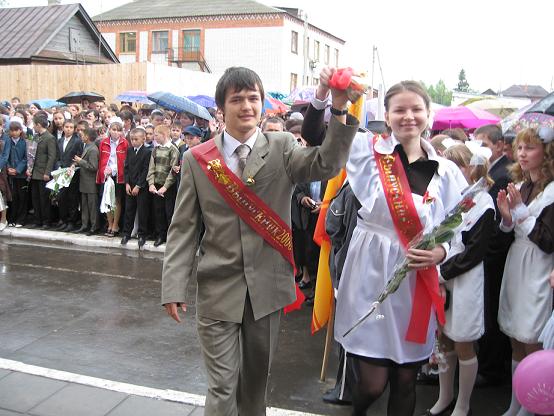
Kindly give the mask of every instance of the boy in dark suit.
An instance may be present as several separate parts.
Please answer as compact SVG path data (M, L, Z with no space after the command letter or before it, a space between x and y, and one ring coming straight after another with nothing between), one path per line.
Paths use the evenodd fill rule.
M84 147L81 157L75 154L73 161L80 167L79 186L79 191L81 194L81 217L82 227L76 231L80 233L87 231L87 237L97 233L99 228L99 215L98 194L96 182L96 178L98 166L99 152L98 148L95 144L98 135L95 129L88 128L84 130L81 137Z
M79 199L79 171L76 171L70 183L69 187L61 189L58 200L60 217L60 221L56 231L70 232L76 230L75 226L79 219L78 207ZM63 132L62 136L58 141L59 159L58 164L60 168L67 168L74 164L74 156L82 154L82 143L80 138L75 131L75 122L72 120L66 120L63 125Z
M140 249L145 243L148 225L149 205L149 199L148 188L146 179L148 171L151 154L151 149L144 146L146 134L144 128L133 128L130 133L131 146L128 148L127 155L124 166L124 172L126 196L125 206L126 206L122 239L120 244L124 245L130 240L134 224L135 216L138 209L138 245Z

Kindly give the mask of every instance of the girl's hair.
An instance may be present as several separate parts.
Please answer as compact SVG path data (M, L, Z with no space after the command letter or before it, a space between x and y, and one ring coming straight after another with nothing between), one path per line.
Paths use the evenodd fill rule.
M51 133L56 137L58 131L64 130L63 129L63 125L65 122L65 115L63 111L58 110L54 112L53 112L52 116L51 131L52 129ZM64 123L62 123L62 127L61 128L56 125L53 117L57 114L61 114L64 120Z
M121 132L123 131L123 125L119 122L111 122L109 126L109 130L113 129L111 128L113 127L117 127L117 130Z
M456 164L460 168L469 166L471 168L470 173L470 178L474 183L484 177L489 187L493 185L494 183L493 179L489 176L488 172L489 162L485 160L483 165L470 166L470 162L473 155L471 151L467 146L460 144L448 148L443 152L443 156Z
M446 149L447 148L443 145L443 141L450 136L448 136L444 134L437 134L431 138L430 143L432 145L436 152L442 155Z
M63 124L65 126L67 124L71 124L75 127L74 128L76 127L76 123L75 120L71 119L66 119Z
M13 121L11 121L9 127L9 131L15 131L19 130L20 132L20 138L26 139L26 135L23 127L19 122Z
M25 124L26 126L29 122L29 120L30 114L23 108L19 108L15 110L15 113L17 113L21 114Z
M426 108L429 112L431 100L428 94L423 86L419 82L413 81L402 81L394 85L388 90L385 96L384 101L384 106L386 111L390 110L389 109L389 104L392 97L403 92L408 91L412 92L420 96L424 100Z
M554 142L544 144L538 134L536 129L531 128L527 128L518 133L512 144L514 157L516 161L510 168L512 179L516 182L520 182L530 180L529 173L523 171L517 160L517 148L520 143L530 144L543 146L544 152L544 158L541 167L541 178L537 183L541 192L554 178Z
M155 127L154 132L154 133L161 134L165 137L168 138L169 138L170 134L170 128L164 125L159 125Z
M448 136L455 140L459 141L464 142L468 141L468 137L462 128L454 128L452 129L448 129L441 131L441 134L447 135Z

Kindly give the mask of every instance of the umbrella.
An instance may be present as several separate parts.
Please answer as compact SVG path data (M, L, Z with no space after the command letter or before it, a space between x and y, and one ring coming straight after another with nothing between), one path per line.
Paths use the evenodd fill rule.
M310 102L315 96L317 86L307 86L303 87L299 87L294 89L287 97L282 100L285 103L289 103L291 104L299 101Z
M526 112L504 133L509 136L517 134L520 131L526 128L538 128L543 126L550 127L554 129L554 115L544 114L545 113Z
M506 98L482 98L484 99L474 100L466 104L465 103L461 104L472 109L476 109L488 111L488 112L503 118L507 116L512 113L526 104L526 102L524 101Z
M68 104L80 104L84 100L91 102L100 101L104 101L105 97L97 93L89 91L76 91L68 93L57 100Z
M531 112L543 113L548 114L554 116L554 92L548 95L535 103L526 111Z
M264 100L264 104L263 107L265 112L268 113L286 113L289 109L289 107L282 102L270 96L266 96Z
M148 99L165 108L178 112L187 112L206 120L212 120L210 113L203 107L185 97L175 95L171 93L162 91L158 91L147 96Z
M152 104L154 103L147 98L147 93L144 91L126 91L121 93L117 96L115 98L116 101L127 102L146 104Z
M440 130L452 128L474 129L487 124L497 124L501 119L497 116L486 111L477 109L472 109L462 106L458 107L447 107L437 110L434 117L432 130Z
M33 104L31 103L38 104L43 109L54 107L61 107L66 106L66 103L58 101L53 99L48 98L44 98L42 99L38 99L29 101L29 104Z
M188 96L187 98L199 105L207 108L210 107L215 108L216 106L215 100L214 97L209 96L205 95L198 95L194 96Z

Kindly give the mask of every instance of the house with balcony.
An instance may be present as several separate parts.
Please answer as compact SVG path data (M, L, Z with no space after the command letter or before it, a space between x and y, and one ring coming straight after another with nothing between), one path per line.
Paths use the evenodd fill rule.
M219 74L231 66L246 66L256 71L262 79L266 90L287 93L298 86L318 84L319 64L339 66L345 41L319 27L312 25L300 9L270 7L252 0L161 0L154 2L150 0L137 0L96 16L92 19L121 62L149 62Z

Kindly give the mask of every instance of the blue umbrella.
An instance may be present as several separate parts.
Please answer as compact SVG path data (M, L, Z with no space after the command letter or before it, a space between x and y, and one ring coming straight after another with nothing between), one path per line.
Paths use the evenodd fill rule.
M189 99L197 104L207 108L210 107L215 108L216 106L215 100L213 97L205 95L197 95L195 96L188 96Z
M168 92L160 91L148 95L147 98L159 105L165 108L178 112L187 112L206 120L213 120L207 109L197 104L186 97L178 96Z
M29 101L29 105L30 104L34 103L40 105L40 107L44 109L54 107L63 107L68 105L63 102L58 101L54 99L45 98L43 99L38 99Z
M147 93L144 91L126 91L121 93L117 96L115 98L116 101L127 102L131 102L145 104L153 104L153 102L147 98Z

